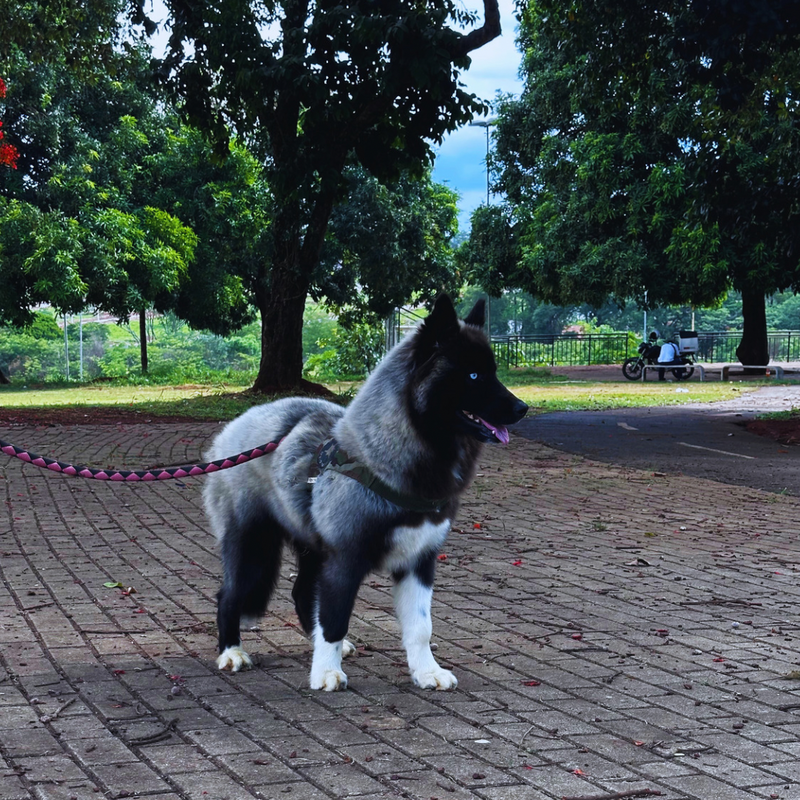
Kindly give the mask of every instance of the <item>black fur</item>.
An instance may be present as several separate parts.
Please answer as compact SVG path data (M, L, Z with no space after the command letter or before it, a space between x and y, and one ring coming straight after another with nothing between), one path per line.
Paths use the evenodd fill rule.
M226 535L221 544L221 555L225 570L224 583L217 596L218 602L217 615L220 653L226 648L240 644L240 617L245 616L259 616L264 614L276 583L280 568L282 547L286 534L278 524L265 510L258 513L253 513L244 520L231 519L226 530Z
M295 604L296 613L305 632L310 635L314 627L313 612L317 586L323 558L319 552L314 550L304 550L297 553L297 559L298 573L292 589L292 596Z
M413 574L420 582L423 586L432 587L434 582L436 562L438 555L438 551L434 550L429 550L421 555L413 566L408 570L397 570L392 572L393 582L398 583L404 579L410 574Z

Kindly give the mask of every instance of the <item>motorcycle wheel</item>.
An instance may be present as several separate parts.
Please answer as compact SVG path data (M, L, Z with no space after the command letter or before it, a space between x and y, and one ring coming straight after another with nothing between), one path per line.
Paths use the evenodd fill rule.
M623 362L622 369L624 377L629 380L637 380L641 378L643 367L642 360L638 357L632 357L627 359Z
M673 376L678 380L687 380L691 378L694 373L694 368L691 366L687 366L679 370L673 370Z

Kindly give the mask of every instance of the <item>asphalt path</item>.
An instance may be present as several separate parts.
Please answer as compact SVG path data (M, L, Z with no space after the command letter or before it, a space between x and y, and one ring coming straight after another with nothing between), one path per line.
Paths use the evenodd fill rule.
M665 473L677 473L775 492L782 492L800 496L800 447L782 445L768 438L747 432L744 425L760 413L800 405L800 387L769 387L735 401L701 405L549 413L527 418L514 427L514 433L566 452L578 454L595 460Z

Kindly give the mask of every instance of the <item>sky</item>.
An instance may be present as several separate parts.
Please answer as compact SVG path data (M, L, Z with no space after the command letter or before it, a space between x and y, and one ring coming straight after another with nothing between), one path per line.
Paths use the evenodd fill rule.
M486 128L474 126L465 126L450 134L438 149L433 174L434 180L446 184L460 195L459 206L459 231L468 231L471 212L486 201ZM499 0L501 16L502 36L472 54L472 64L469 70L461 76L467 90L486 100L493 100L498 92L518 94L522 91L522 83L518 75L521 55L516 46L516 24L513 0ZM482 4L469 0L465 6L470 10L480 11L482 20Z

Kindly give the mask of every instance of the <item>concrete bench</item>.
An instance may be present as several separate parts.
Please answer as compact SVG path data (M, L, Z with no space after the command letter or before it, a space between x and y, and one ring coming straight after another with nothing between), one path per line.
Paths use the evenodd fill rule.
M679 369L692 369L700 373L700 382L705 381L705 370L703 365L695 363L696 364L678 365L661 364L647 365L643 367L641 380L644 382L646 377L647 370L654 370L663 369L669 371Z
M766 370L767 375L775 374L778 379L782 379L784 376L784 368L778 365L753 365L731 364L722 365L721 376L721 380L724 381L728 380L731 367L744 370L751 369L757 369Z

